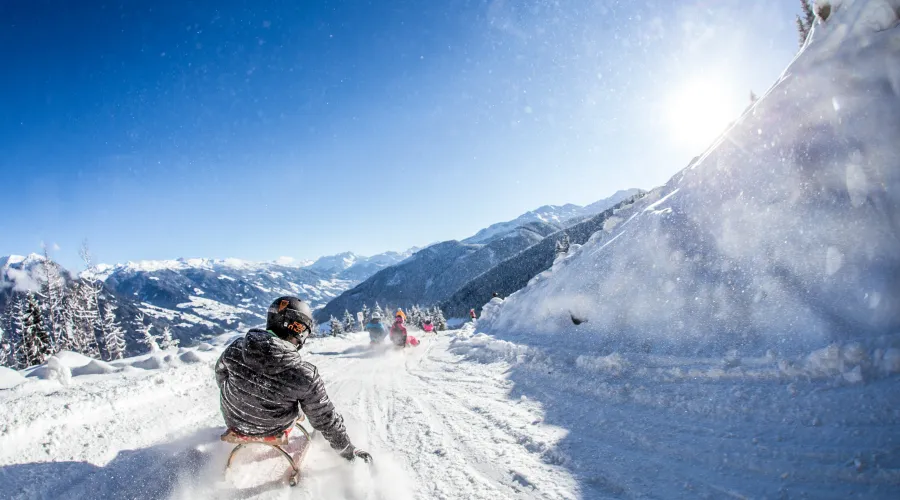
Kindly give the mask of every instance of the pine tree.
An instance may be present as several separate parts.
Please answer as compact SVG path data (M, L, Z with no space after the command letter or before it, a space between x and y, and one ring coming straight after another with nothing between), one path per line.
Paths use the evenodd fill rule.
M126 350L125 335L124 330L118 321L115 313L116 307L107 301L104 306L104 312L102 324L102 328L105 338L104 342L108 359L112 360L123 359Z
M344 333L342 323L333 316L331 316L330 321L330 327L332 336L336 336Z
M381 307L377 301L376 301L373 313L379 313L383 318L386 317L385 312Z
M418 305L414 305L409 308L409 313L408 318L410 325L411 325L417 328L421 328L424 321L424 317Z
M800 0L801 6L801 15L796 15L796 21L799 38L799 43L801 47L805 44L807 38L816 20L816 15L809 1L810 0Z
M148 346L150 352L155 352L161 350L156 340L156 337L151 333L153 325L144 323L145 318L143 314L141 312L135 316L135 327L139 334L142 343Z
M23 314L22 323L22 344L24 352L25 367L41 364L51 355L50 335L44 324L42 307L35 295L30 292L25 300L25 305L22 310Z
M100 358L100 345L98 341L98 333L100 320L99 309L99 300L100 288L87 280L81 279L75 285L71 299L68 306L71 312L71 321L74 350L90 357Z
M439 306L435 306L432 312L432 317L435 328L439 331L445 331L447 328L447 322L442 311Z
M355 328L355 321L353 317L348 310L345 309L345 312L343 318L343 331L348 333L356 331Z
M13 302L8 312L9 316L8 320L10 331L11 357L10 356L9 367L17 369L22 369L29 366L27 363L26 348L24 344L24 336L26 321L25 301L22 296L13 296Z
M42 265L42 269L44 280L41 289L49 333L54 352L69 348L65 345L67 340L65 325L66 314L65 310L66 302L66 283L59 271L58 267L51 259L46 245L43 246L44 259Z
M177 347L180 341L177 339L173 339L169 326L165 326L162 331L161 337L160 348L164 350Z
M363 316L363 322L364 324L359 326L362 326L370 320L370 311L366 304L363 304L361 311Z
M13 350L13 346L8 335L5 330L4 326L0 324L0 366L11 366L11 358ZM0 316L0 323L4 322L5 322L5 314Z

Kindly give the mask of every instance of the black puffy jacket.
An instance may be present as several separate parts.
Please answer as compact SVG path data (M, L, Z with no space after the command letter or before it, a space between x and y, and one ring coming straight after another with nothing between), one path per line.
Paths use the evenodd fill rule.
M273 436L281 433L292 426L299 414L298 405L314 428L323 434L334 449L340 452L350 445L342 417L335 409L327 394L315 366L302 360L295 346L264 330L254 329L227 347L216 364L216 375L221 394L220 399L221 410L228 428L247 436Z

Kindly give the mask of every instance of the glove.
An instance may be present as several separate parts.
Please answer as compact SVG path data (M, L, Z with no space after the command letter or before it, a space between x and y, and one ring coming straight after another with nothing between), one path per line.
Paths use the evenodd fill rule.
M366 463L372 463L372 459L371 455L367 452L363 450L355 448L352 444L346 447L341 453L340 451L340 456L351 462L358 458L362 459Z

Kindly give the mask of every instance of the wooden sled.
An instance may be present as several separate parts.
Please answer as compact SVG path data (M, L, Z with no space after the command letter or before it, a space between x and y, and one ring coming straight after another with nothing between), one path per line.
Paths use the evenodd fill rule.
M224 442L236 445L231 452L226 462L225 471L226 478L237 453L249 445L263 445L274 449L289 462L291 470L289 480L290 486L296 486L300 478L300 467L309 447L313 434L306 430L300 423L305 418L302 414L295 423L295 427L302 432L305 443L301 444L300 450L292 457L285 448L289 441L289 430L278 436L254 437L241 435L230 429L221 435L220 439Z

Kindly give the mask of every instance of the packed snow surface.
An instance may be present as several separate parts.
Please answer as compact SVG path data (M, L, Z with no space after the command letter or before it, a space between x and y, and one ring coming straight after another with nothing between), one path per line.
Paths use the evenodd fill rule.
M375 465L343 462L319 437L305 460L301 485L291 489L283 479L287 464L249 452L240 456L226 480L222 471L231 446L218 441L223 429L213 364L232 335L223 335L214 342L104 364L65 352L25 375L0 373L7 390L0 390L0 490L5 498L301 498L318 499L681 498L896 498L900 490L900 377L887 375L869 380L846 376L840 365L860 361L861 353L848 348L819 353L810 363L787 366L774 357L703 359L544 350L478 333L470 327L425 337L417 348L370 347L366 335L310 340L305 358L317 365L332 399L345 418L354 444L373 453ZM890 353L887 370L900 370L900 351Z

